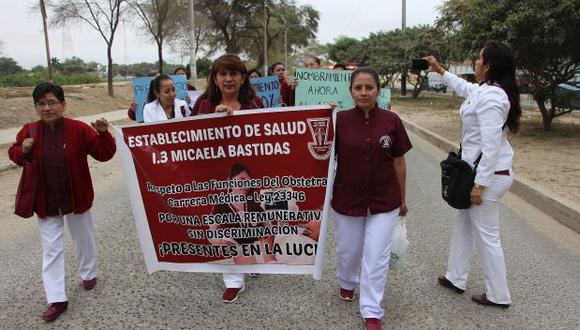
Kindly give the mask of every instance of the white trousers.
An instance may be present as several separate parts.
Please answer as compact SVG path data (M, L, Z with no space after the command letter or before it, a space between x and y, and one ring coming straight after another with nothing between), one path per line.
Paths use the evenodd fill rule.
M64 216L38 218L38 221L42 243L43 256L42 263L42 275L45 293L48 303L63 302L68 300L65 291L65 273L64 250L64 218L66 218L67 223L75 248L77 260L77 269L82 280L89 280L97 277L97 256L95 238L95 234L90 209L84 213L80 214L75 214L71 213Z
M244 287L245 283L245 274L243 273L223 273L223 280L226 288L240 288Z
M348 290L354 290L360 280L360 288L359 309L363 318L383 318L384 310L380 307L386 284L389 267L390 253L393 232L396 224L399 212L398 208L390 212L371 215L364 217L355 217L342 215L334 211L333 216L334 220L337 246L338 268L337 277L341 287Z
M506 193L513 181L513 171L510 176L500 175L495 175L490 186L485 188L482 205L474 205L467 209L458 211L455 222L448 262L448 267L445 277L457 287L466 290L469 265L474 245L478 248L484 273L487 299L497 304L511 304L511 298L507 283L505 260L501 244L499 228L499 221L500 199Z

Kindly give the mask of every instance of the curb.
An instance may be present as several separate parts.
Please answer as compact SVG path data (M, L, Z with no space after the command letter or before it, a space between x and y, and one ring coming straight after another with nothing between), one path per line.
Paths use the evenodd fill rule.
M533 205L558 221L579 233L580 233L580 206L564 198L557 196L532 182L524 178L517 178L516 176L510 189L511 192ZM418 135L444 151L457 150L457 146L448 140L408 120L401 118L407 129Z

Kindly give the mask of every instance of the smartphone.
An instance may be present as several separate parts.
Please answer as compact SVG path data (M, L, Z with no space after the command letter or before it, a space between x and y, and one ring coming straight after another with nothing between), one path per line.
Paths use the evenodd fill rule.
M412 60L412 64L411 69L414 70L426 70L429 68L429 64L427 60L425 59L419 58L415 58L413 59Z

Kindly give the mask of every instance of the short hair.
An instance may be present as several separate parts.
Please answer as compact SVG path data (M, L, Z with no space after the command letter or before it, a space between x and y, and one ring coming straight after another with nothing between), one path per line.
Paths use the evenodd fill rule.
M59 101L63 102L65 101L64 92L61 86L49 82L45 82L37 85L33 91L32 95L35 106L38 102L41 97L48 93L52 93Z
M361 74L366 73L371 75L376 84L378 89L380 90L380 81L378 73L374 68L370 67L362 67L352 72L349 90L351 90L353 86L353 83L356 77Z
M316 64L320 66L321 64L321 62L320 58L314 55L310 55L306 56L305 60L307 59L311 59L315 61Z
M286 69L285 65L283 63L279 62L276 62L272 64L268 69L268 75L271 76L269 75L274 75L274 70L276 66L281 65Z
M252 73L256 73L259 77L262 77L262 75L258 69L256 68L252 68L254 69L250 69L248 72L248 76L251 76Z
M341 68L345 70L347 70L347 68L345 64L341 63L337 63L333 66L333 70L337 70L337 68Z

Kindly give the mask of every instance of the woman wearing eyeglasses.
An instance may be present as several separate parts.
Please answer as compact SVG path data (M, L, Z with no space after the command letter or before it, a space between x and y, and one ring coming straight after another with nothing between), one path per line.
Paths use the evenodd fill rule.
M33 101L40 120L26 124L17 135L16 141L9 149L9 158L19 166L27 166L26 162L33 162L39 165L38 173L28 178L36 182L26 182L35 185L33 209L37 216L42 243L42 276L46 297L50 306L41 317L46 321L53 321L68 309L68 301L65 291L65 266L63 233L65 218L75 246L78 268L84 290L90 290L97 284L97 263L95 237L91 213L94 193L87 160L88 155L99 161L107 161L112 158L116 150L114 139L108 131L108 123L103 117L92 124L93 128L82 122L62 116L66 108L63 88L51 83L41 83L33 90ZM20 187L16 199L23 197ZM30 217L16 212L25 217Z

